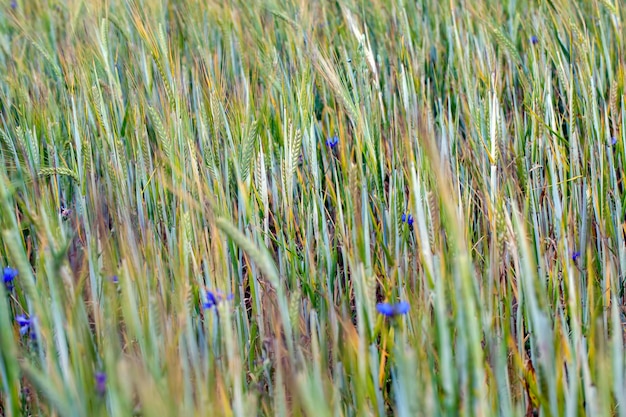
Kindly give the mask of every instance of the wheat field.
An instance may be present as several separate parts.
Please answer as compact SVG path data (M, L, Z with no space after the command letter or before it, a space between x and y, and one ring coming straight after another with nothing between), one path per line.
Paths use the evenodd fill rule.
M0 237L0 416L322 416L626 416L624 329L626 265L624 167L626 163L624 5L620 0L417 0L224 0L1 0L0 5Z

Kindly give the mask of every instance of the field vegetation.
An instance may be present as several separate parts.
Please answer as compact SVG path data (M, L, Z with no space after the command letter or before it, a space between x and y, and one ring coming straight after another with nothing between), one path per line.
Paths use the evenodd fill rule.
M179 0L3 0L0 6L0 288L0 415L13 416L543 416L626 416L624 329L626 269L624 167L626 161L625 50L621 0L365 0Z

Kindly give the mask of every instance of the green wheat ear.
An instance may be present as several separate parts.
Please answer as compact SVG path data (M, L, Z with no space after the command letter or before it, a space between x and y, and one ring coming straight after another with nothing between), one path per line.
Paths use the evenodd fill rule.
M58 167L44 167L39 170L39 176L46 177L56 175L66 176L71 178L78 183L79 179L78 173L73 170L68 168Z
M293 125L291 121L289 121L285 129L285 140L284 155L281 164L282 183L286 198L286 203L291 206L294 196L294 185L295 179L294 177L297 169L299 156L301 152L302 136L300 129L296 129Z
M248 179L251 171L251 166L255 156L258 133L258 123L255 119L248 128L243 140L241 153L240 156L240 167L242 179L245 183Z
M148 106L148 112L153 123L159 140L159 143L168 161L172 161L173 152L172 148L171 141L167 136L163 123L160 116L157 112L152 106Z

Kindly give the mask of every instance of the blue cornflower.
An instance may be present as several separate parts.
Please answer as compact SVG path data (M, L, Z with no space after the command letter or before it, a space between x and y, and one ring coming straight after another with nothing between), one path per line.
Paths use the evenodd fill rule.
M378 303L376 306L377 311L381 314L388 317L394 317L399 315L403 315L408 313L410 306L408 302L405 301L401 301L395 304L387 303Z
M326 140L326 145L332 149L335 148L339 141L339 139L337 135L330 137Z
M19 272L15 269L10 267L5 267L3 270L3 281L8 291L12 291L14 287L14 280L17 276Z
M403 213L401 219L403 223L407 223L410 226L412 226L414 222L413 216L410 214Z
M204 308L206 309L210 309L213 307L217 305L217 299L214 293L210 291L207 291L206 296L207 296L207 300L204 304Z
M581 252L577 251L574 251L572 255L572 259L575 263L581 255Z
M26 335L30 330L30 335L31 339L36 339L35 324L35 318L33 317L29 318L25 315L21 314L14 317L16 321L20 327L19 331L21 336Z
M24 335L28 331L31 324L31 320L29 319L24 315L18 315L14 318L20 327L20 335Z
M225 300L229 301L233 299L233 294L225 295L219 291L213 292L209 290L206 293L206 300L203 304L204 309L210 309L217 306L221 302Z
M530 39L532 44L534 45L538 44L539 41L537 36L533 35Z
M106 391L106 384L107 378L105 373L103 372L96 372L95 377L96 386L96 390L100 396L104 395Z

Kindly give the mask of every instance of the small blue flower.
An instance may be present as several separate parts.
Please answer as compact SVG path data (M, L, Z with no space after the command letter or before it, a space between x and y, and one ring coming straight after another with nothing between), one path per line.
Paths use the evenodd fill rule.
M115 284L119 283L119 279L117 275L113 275L111 278L111 281Z
M107 378L105 373L103 372L96 372L95 377L96 386L96 390L100 396L104 395L106 391L106 384Z
M5 267L3 270L3 281L8 291L12 291L14 287L14 280L17 276L19 272L15 269L10 267Z
M611 146L614 146L617 142L617 138L614 136L612 137L610 142Z
M574 251L572 255L572 259L575 263L581 255L581 252L578 251Z
M206 294L206 300L203 304L203 309L210 309L217 306L221 302L225 300L228 301L232 300L234 298L233 294L225 295L219 291L213 292L207 289Z
M10 7L15 10L17 7L17 0L11 0Z
M402 223L406 223L410 226L413 226L414 220L412 215L403 213L401 218L402 222Z
M539 41L537 36L533 35L530 39L532 44L534 45L538 44Z
M337 135L330 137L326 140L326 145L332 149L335 148L339 141L339 139Z
M210 309L215 306L217 305L217 299L214 293L210 291L207 291L206 296L207 296L207 300L204 304L204 308L206 309Z
M404 315L408 313L410 306L408 302L404 301L401 301L395 304L387 303L378 303L376 306L377 311L381 314L388 317L394 317L400 315Z
M35 318L33 317L29 318L25 315L21 314L14 317L16 321L20 327L19 331L21 336L26 335L30 330L30 335L31 339L36 339L36 333L34 328L35 326Z

